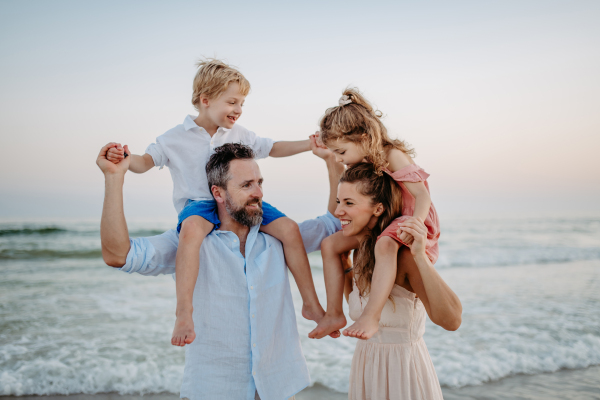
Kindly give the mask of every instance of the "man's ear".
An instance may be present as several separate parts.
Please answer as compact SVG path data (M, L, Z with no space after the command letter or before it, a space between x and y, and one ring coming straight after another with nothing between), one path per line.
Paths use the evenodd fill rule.
M211 192L215 200L219 203L224 203L225 201L225 190L215 185L214 184L211 188Z
M373 214L374 216L379 217L384 211L384 205L383 207L382 203L378 203Z

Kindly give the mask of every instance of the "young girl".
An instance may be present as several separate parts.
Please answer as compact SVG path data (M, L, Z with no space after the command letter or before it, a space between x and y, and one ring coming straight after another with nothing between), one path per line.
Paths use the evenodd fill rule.
M382 114L374 109L357 89L346 89L339 101L339 105L327 110L320 123L321 140L336 156L337 160L349 166L365 161L373 164L378 174L387 173L398 183L402 199L401 216L392 222L380 235L375 246L375 265L373 273L368 305L355 323L343 331L344 335L366 340L372 337L378 330L382 310L392 290L396 276L398 251L401 246L409 246L413 240L412 235L398 225L413 216L424 222L428 230L426 248L426 254L433 264L439 255L438 240L440 234L439 223L436 211L431 202L427 180L429 175L412 160L413 152L403 141L389 138L385 127L381 121ZM358 240L351 236L344 236L341 231L322 241L322 252L327 298L327 310L325 316L308 336L312 338L321 338L330 333L344 327L346 323L342 308L344 277L340 255L359 246ZM354 222L341 219L343 229Z

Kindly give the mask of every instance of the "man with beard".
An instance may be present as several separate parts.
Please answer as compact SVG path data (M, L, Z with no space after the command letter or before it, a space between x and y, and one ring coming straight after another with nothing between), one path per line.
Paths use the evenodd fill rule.
M206 166L209 185L217 204L217 210L221 225L206 237L200 250L200 270L193 296L193 318L198 334L196 340L186 348L186 359L180 397L192 399L249 399L278 400L291 398L310 383L306 362L301 350L283 250L280 241L259 231L262 214L262 177L250 147L230 143L217 148ZM100 152L96 162L105 175L106 188L101 224L102 255L106 263L125 272L154 275L174 273L178 238L175 229L154 237L129 239L123 209L123 181L129 162L127 157L116 165L106 159L107 145ZM340 229L339 221L330 213L299 224L305 247L308 252L318 250L323 239ZM329 210L334 211L338 179L343 169L328 151L317 147L312 137L312 151L327 162L330 180Z

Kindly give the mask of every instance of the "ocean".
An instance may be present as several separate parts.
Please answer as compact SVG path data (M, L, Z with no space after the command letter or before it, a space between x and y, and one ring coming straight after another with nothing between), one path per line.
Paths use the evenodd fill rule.
M98 221L13 221L0 222L0 395L37 395L116 392L122 394L179 393L185 350L169 345L175 317L175 285L171 276L149 277L125 274L104 264L101 259ZM428 321L425 338L442 387L452 388L479 385L517 375L533 375L564 370L580 370L600 365L600 218L516 218L443 219L439 261L435 266L463 303L463 324L457 332L447 332ZM316 325L300 316L300 296L290 275L301 341L313 382L339 392L347 391L350 365L356 340L350 338L311 340L306 335ZM158 234L172 227L172 221L135 221L129 223L130 235L135 237ZM320 253L309 255L318 294L325 305L325 294Z

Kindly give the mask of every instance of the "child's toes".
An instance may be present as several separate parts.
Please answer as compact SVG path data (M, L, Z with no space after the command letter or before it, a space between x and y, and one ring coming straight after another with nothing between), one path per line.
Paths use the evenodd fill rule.
M339 330L337 331L331 332L329 336L335 339L340 337L341 335Z
M194 341L195 337L195 333L193 333L189 335L186 335L185 340L184 339L185 344L190 344Z

